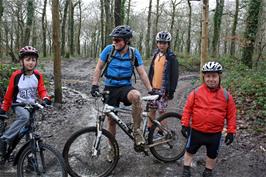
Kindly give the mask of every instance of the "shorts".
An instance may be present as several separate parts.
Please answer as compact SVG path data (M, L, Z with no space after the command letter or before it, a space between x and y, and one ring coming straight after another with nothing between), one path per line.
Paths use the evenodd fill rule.
M205 145L207 150L207 156L212 159L214 159L218 156L218 152L220 144L221 136L221 132L215 133L205 133L198 131L194 129L191 129L191 130L186 147L186 150L188 153L195 154L202 145Z
M127 96L130 91L135 89L134 87L130 86L123 86L119 87L105 86L104 90L107 91L107 90L110 91L109 96L105 101L108 105L116 107L119 107L120 102L124 102L122 103L126 106L130 106L131 104L132 103L128 100Z

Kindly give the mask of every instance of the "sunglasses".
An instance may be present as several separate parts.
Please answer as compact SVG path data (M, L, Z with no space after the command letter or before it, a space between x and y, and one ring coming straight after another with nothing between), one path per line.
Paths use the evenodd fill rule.
M164 44L168 44L168 42L163 41L159 41L156 43Z
M117 43L118 43L120 42L124 40L120 38L114 38L111 40Z

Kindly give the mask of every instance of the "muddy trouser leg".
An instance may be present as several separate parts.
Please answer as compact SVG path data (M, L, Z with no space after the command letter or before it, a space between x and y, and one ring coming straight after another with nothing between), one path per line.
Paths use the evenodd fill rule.
M142 111L140 98L137 99L137 100L133 102L132 106L132 110L133 126L133 132L135 140L136 145L140 145L145 143L145 141L142 135L142 132L140 128L142 119L141 118L141 113Z
M30 115L29 111L22 107L17 106L16 108L15 106L16 119L11 125L3 134L1 138L5 139L8 143L12 141L20 131L22 127L23 128L26 125L29 120Z

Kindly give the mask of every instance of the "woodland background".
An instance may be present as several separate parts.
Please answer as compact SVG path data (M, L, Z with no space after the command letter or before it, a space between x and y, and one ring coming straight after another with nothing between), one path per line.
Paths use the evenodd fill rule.
M0 0L0 57L1 61L0 68L0 96L3 97L11 71L18 67L18 50L25 45L32 45L40 51L40 60L54 60L54 68L55 102L62 102L61 61L69 58L77 60L81 59L96 60L102 49L111 42L110 33L115 26L122 24L128 24L134 29L134 36L131 45L138 48L141 52L146 64L148 65L155 45L155 34L163 30L171 32L173 38L171 46L178 57L182 72L199 72L201 63L202 24L203 18L203 5L207 2L212 5L208 10L208 44L206 61L214 59L222 63L225 69L225 75L223 83L235 97L239 112L242 118L252 123L252 128L259 132L266 131L266 76L265 72L266 48L266 0L167 0L149 0L149 6L140 10L135 8L134 0L97 0L93 1L77 0Z

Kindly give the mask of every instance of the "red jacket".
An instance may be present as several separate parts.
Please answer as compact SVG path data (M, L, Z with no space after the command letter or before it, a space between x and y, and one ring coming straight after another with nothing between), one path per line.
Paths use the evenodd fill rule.
M20 102L24 100L27 101L35 101L37 94L42 99L46 98L50 99L47 93L46 89L44 85L44 82L42 74L40 74L38 70L34 70L33 74L29 76L25 76L21 70L16 70L18 71L13 72L10 78L9 83L4 99L3 103L1 107L4 111L8 111L13 101L14 102Z
M211 133L222 132L223 128L224 128L225 120L227 121L227 133L236 133L236 107L232 96L227 92L228 96L228 101L226 98L223 87L213 91L209 89L206 84L202 84L198 89L196 89L189 94L183 113L182 117L181 124L185 126L190 126L194 129L202 132Z

